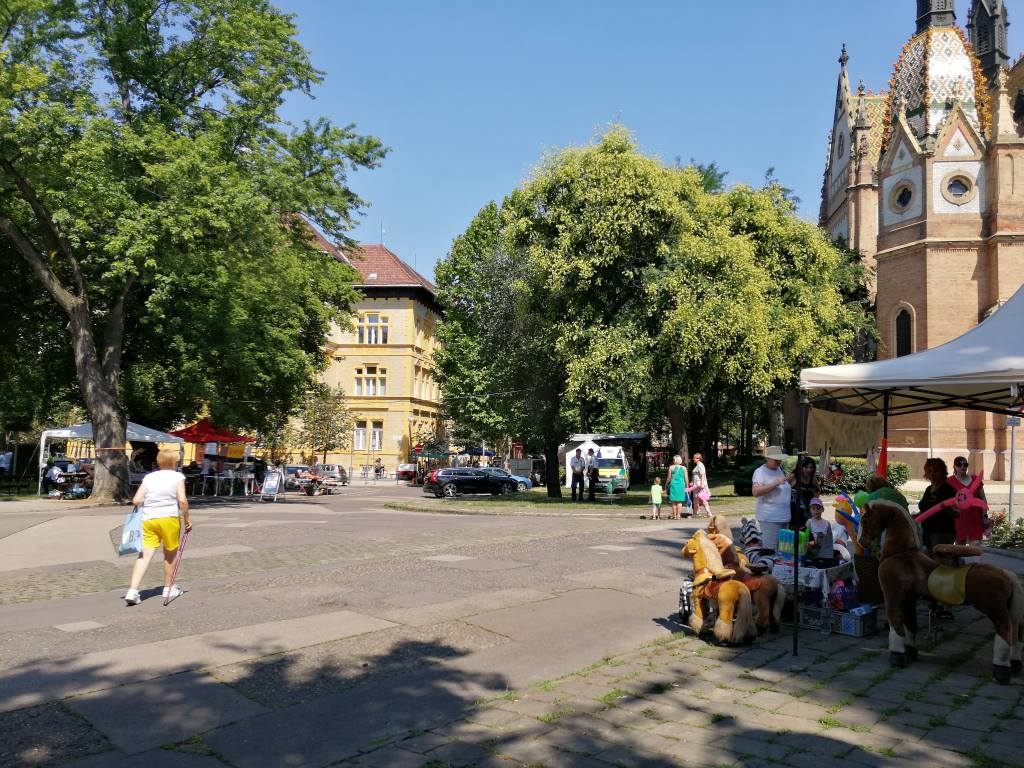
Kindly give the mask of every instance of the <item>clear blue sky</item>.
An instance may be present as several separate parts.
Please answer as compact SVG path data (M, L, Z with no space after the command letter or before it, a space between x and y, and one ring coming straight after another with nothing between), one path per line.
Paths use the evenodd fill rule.
M371 204L353 236L363 242L379 242L382 220L388 247L427 276L477 211L490 200L499 200L525 179L545 150L588 142L612 121L633 130L643 151L670 162L676 157L716 162L729 173L726 182L760 184L768 167L802 199L801 215L816 221L828 132L831 127L840 48L847 43L852 87L862 78L870 90L886 89L893 63L915 27L916 3L911 0L866 0L855 4L818 0L717 0L618 0L276 0L279 7L296 15L301 39L326 77L314 100L292 99L285 113L291 119L322 115L380 137L392 150L381 168L353 175L352 187ZM965 26L969 0L957 0L958 23ZM1017 56L1017 23L1010 28L1010 56ZM1024 6L1009 2L1010 15Z

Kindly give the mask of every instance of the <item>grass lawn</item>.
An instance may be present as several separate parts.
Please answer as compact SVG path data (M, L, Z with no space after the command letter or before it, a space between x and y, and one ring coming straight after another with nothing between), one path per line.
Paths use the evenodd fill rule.
M645 514L649 511L649 485L633 486L626 494L616 494L609 500L599 491L595 502L572 502L569 489L563 489L563 498L548 498L545 488L534 488L527 492L504 496L468 496L451 499L440 499L426 495L419 499L390 503L389 507L403 510L479 514L518 514L601 513L630 517ZM732 472L710 473L712 511L734 516L753 514L753 499L749 497L738 497L733 493ZM662 509L662 516L670 515L670 504L664 503Z

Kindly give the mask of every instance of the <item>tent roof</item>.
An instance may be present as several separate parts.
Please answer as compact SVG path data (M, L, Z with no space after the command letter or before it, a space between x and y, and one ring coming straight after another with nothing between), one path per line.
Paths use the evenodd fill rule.
M194 443L216 442L221 443L251 443L256 442L255 438L248 437L236 434L224 428L213 426L209 420L204 418L191 425L180 430L176 430L169 433L182 438L185 442Z
M886 410L885 402L888 398L888 413L896 414L946 409L974 409L1010 415L1020 405L1024 373L1024 288L1020 288L1010 300L984 321L961 336L945 344L917 353L883 361L805 369L801 374L800 389L810 394L812 403L841 402L854 413L879 413Z
M183 443L182 438L131 422L127 423L127 440L141 442L172 443ZM93 435L92 423L84 423L59 429L46 430L42 434L43 439L68 439L93 440Z

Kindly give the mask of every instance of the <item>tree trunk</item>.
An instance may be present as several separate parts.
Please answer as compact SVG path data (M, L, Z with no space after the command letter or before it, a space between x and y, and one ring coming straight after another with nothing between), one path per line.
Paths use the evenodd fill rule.
M771 393L768 403L770 445L783 446L785 434L785 423L784 402L785 392L782 390L776 390Z
M558 454L559 442L545 442L544 448L545 462L545 479L547 491L548 498L562 498L561 485L559 477L559 469Z
M666 413L670 423L672 434L672 443L675 454L683 456L688 455L688 439L686 425L687 414L685 409L677 402L670 400L666 404Z
M124 448L127 440L127 419L117 401L116 385L105 373L99 360L87 305L81 301L68 315L77 374L83 398L92 423L94 448L96 457L96 469L91 499L95 503L124 502L130 500L130 480Z

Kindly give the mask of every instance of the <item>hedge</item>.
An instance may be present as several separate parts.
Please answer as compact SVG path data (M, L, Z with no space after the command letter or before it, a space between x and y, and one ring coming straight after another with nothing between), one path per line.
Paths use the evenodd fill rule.
M991 546L1013 548L1024 548L1024 519L1018 519L1011 525L1004 513L998 513L992 516L994 522L991 540L988 542Z
M834 478L822 478L821 483L822 493L837 494L841 492L854 493L865 489L865 484L871 473L868 472L866 459L853 457L841 457L833 459L833 463L839 465L842 470L842 476L837 483ZM886 478L894 488L899 488L909 480L910 474L910 469L908 464L901 462L888 462Z

